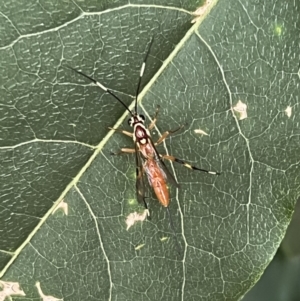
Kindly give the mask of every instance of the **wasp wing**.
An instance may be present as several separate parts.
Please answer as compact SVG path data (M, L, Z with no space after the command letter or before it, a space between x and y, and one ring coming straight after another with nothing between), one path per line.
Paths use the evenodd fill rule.
M152 140L152 139L149 138L149 142L150 141L152 146L155 151L156 155L155 160L158 166L163 170L165 177L166 181L170 183L177 188L181 187L180 186L175 179L163 161L161 156L158 152Z
M145 184L144 173L143 160L142 160L140 152L139 152L137 144L135 146L136 153L135 151L136 161L136 191L137 199L139 203L143 203L144 207L148 210L148 207L145 198L145 190L146 192Z

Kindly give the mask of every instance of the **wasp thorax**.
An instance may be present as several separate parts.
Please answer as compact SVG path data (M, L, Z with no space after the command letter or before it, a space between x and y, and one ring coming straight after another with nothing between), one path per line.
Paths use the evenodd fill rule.
M145 119L144 115L134 115L136 116L132 116L128 121L128 123L132 128L135 124L140 123L144 124Z
M144 126L141 126L137 125L135 131L135 137L139 140L143 139L148 137L147 131L145 130Z

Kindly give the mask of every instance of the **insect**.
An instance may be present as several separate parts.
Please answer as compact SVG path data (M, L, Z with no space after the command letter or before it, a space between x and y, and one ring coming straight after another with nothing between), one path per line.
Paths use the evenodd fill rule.
M142 80L150 50L153 43L153 37L150 42L141 67L135 97L135 102L134 111L131 111L127 105L112 91L93 78L69 66L69 68L88 79L103 90L111 95L123 105L130 115L128 122L129 126L133 128L133 132L129 132L124 130L109 128L122 133L132 138L134 142L134 148L123 148L117 153L112 153L115 154L127 153L135 154L136 166L136 193L138 202L143 203L145 208L149 212L148 206L146 201L145 192L145 173L147 177L149 185L152 187L157 198L161 205L167 209L171 228L176 241L177 249L180 250L179 244L177 240L175 229L169 209L170 199L167 183L170 183L178 188L179 184L168 170L163 160L164 159L181 164L189 169L196 170L215 175L220 175L220 173L203 169L189 164L173 156L160 154L155 147L162 143L169 135L174 133L181 129L183 126L171 131L170 130L163 133L158 140L154 143L149 132L156 126L157 117L159 110L159 106L157 109L154 117L148 127L145 126L145 119L144 115L138 113L138 97Z

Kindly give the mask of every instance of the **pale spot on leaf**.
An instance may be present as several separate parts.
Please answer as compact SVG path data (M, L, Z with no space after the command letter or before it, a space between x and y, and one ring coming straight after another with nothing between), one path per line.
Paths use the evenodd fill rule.
M159 239L162 241L162 242L168 240L170 238L168 237L163 237Z
M233 109L237 114L235 115L238 115L239 120L243 120L243 119L247 118L247 105L240 100L239 100L237 104L233 107Z
M131 213L127 216L126 221L127 226L127 230L129 230L129 228L133 226L136 222L140 221L144 221L149 214L149 210L146 209L142 214L136 213L138 212Z
M139 250L145 246L145 244L141 244L136 247L135 246L135 250Z
M288 106L285 111L285 115L286 114L288 118L290 118L292 114L292 107L290 106Z
M200 129L196 129L193 131L197 134L206 135L208 135L206 132Z
M4 301L7 297L16 296L26 296L26 295L22 289L21 290L20 286L18 282L8 282L0 280L0 286L2 289L2 291L0 291L0 301Z
M62 200L57 206L54 210L52 214L54 214L58 209L59 211L59 209L63 211L65 215L68 215L68 204Z
M200 17L204 14L212 2L212 0L206 0L206 1L202 6L198 8L192 13L195 17L191 22L192 23L193 23L197 22Z

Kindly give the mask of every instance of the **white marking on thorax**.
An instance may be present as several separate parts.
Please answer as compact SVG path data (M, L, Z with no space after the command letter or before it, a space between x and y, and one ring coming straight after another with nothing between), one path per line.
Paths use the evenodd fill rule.
M149 131L146 129L144 124L142 123L136 123L134 126L134 141L136 137L140 137L141 138L146 133L147 136L149 136ZM138 130L137 130L137 127L143 128Z

